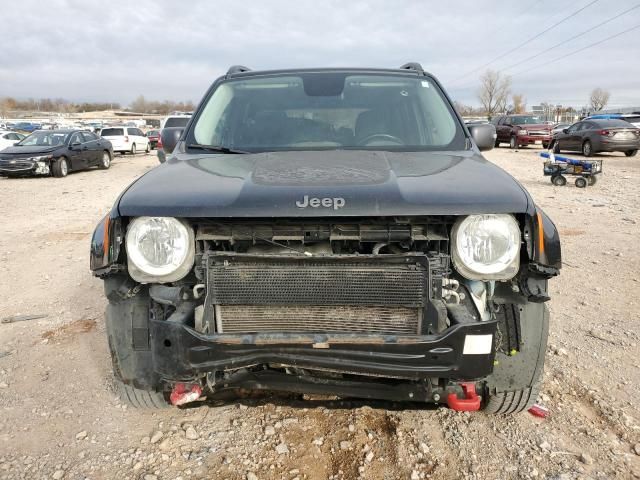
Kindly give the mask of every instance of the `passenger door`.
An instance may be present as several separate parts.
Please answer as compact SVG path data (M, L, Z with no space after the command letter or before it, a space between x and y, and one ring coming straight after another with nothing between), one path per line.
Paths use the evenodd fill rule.
M82 136L81 132L76 132L71 135L69 142L68 156L70 165L69 164L69 169L74 170L79 170L86 168L87 160L86 162L87 148L84 144L84 139Z
M99 144L99 140L97 136L90 132L82 132L82 135L84 138L85 145L87 146L86 155L87 162L86 165L88 167L98 164L101 158L101 147Z
M584 122L579 122L567 128L567 133L563 134L563 135L559 142L561 149L575 151L581 143L580 140L580 135L577 131L582 128Z
M496 126L496 132L499 142L509 142L509 137L510 137L509 133L510 129L505 123L506 117L502 116L504 117L500 117Z

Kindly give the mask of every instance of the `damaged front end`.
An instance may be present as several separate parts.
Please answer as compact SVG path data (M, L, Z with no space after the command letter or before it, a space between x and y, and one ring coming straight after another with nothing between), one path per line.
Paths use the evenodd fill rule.
M500 305L522 305L520 312L524 320L528 302L546 300L546 279L557 272L560 252L554 253L556 233L545 231L542 216L521 216L518 220L522 244L516 267L518 272L511 279L482 281L463 277L452 261L452 231L462 218L454 216L405 218L236 220L183 220L193 247L188 271L180 279L161 282L146 281L131 265L131 253L122 248L127 220L116 216L107 218L96 231L92 248L92 270L103 278L110 303L107 313L109 338L117 377L137 388L160 390L169 386L179 402L200 388L210 395L236 388L279 390L377 399L445 402L463 409L476 409L476 386L493 373L497 352L510 349L517 353L519 345L506 345L500 332ZM137 353L125 357L117 353L126 347Z

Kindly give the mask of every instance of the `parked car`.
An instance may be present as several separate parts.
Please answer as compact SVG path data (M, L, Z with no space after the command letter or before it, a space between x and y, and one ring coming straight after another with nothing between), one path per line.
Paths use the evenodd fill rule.
M502 115L492 119L491 123L495 124L497 136L495 147L497 147L502 143L508 143L512 149L518 148L522 146L540 144L543 148L547 148L551 139L551 125L546 124L537 117L532 115Z
M528 409L536 400L542 378L549 324L547 281L561 268L560 240L556 228L519 182L480 154L494 147L495 127L487 124L465 126L438 81L414 62L397 69L326 69L255 72L236 66L214 82L187 127L162 129L161 138L169 160L136 180L122 194L92 235L90 268L104 283L107 300L106 329L116 378L124 402L139 408L160 408L247 388L440 403L458 409L510 414Z
M4 149L0 154L0 176L12 177L19 176L52 175L56 177L64 177L70 172L84 169L96 166L102 169L109 169L113 154L111 143L88 131L70 130L47 130L34 132L14 146Z
M588 117L583 120L599 120L616 119L623 120L632 124L636 127L640 128L640 113L635 112L630 114L615 113L605 114L595 114Z
M640 128L640 114L635 113L637 114L623 114L621 118L621 119L630 123L635 126L635 127Z
M551 131L552 136L563 131L564 129L568 128L573 124L567 123L559 123L554 125Z
M191 115L181 114L178 115L170 115L164 118L161 123L161 131L165 128L185 128L191 118ZM163 148L158 148L157 153L158 159L160 163L164 163L166 159L166 155Z
M0 130L0 151L3 149L14 145L26 137L26 136L20 133L11 131L6 131Z
M18 131L31 132L35 131L41 128L41 124L37 123L27 122L18 122L13 125L13 129Z
M119 127L109 127L103 128L100 132L100 136L110 141L113 146L113 151L123 154L130 153L134 155L139 151L149 152L151 147L149 139L145 135L138 127L132 127L123 126Z
M181 127L185 127L190 120L191 116L185 115L171 115L164 118L161 123L161 129L166 128Z
M158 143L158 141L160 137L160 131L158 130L151 130L146 133L146 135L149 141L151 149L155 149Z
M635 156L640 146L640 130L624 120L616 119L589 119L576 123L554 135L552 146L555 153L563 151L573 151L580 152L585 156L591 156L596 153L603 152L624 152L627 157Z

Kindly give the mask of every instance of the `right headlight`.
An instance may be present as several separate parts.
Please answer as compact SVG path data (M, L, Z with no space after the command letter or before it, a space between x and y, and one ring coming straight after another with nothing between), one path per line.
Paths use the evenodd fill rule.
M488 214L484 215L471 215L458 220L452 228L452 260L457 271L466 278L473 280L504 280L512 278L516 275L519 269L520 246L521 242L520 229L516 220L512 215L504 214Z
M129 224L126 236L126 248L128 260L128 270L133 279L142 283L160 283L177 281L184 277L193 267L195 250L193 229L187 224L175 218L169 217L137 217Z

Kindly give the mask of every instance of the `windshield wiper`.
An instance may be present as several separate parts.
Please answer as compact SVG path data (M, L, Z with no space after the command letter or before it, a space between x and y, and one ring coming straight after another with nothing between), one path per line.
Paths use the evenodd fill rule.
M240 150L232 149L228 147L212 145L190 144L186 148L204 150L208 151L215 152L230 154L247 154L251 152L249 152Z

